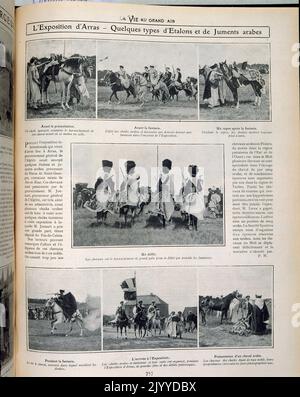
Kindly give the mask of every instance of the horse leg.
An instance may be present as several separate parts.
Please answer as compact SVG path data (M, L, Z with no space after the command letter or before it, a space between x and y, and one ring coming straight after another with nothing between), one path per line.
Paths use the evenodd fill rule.
M110 104L112 100L112 96L113 97L115 93L113 89L108 102Z
M65 336L68 337L71 333L73 329L73 324L71 320L70 323L70 328L68 334L67 332Z
M65 97L65 93L66 89L65 83L62 82L61 85L61 105L62 109L66 110L65 109L64 101Z
M55 323L56 325L57 320L52 320L51 323L51 333L53 336L55 328Z
M65 101L65 105L67 109L70 109L70 105L69 107L68 103L70 99L70 90L73 80L73 75L70 81L67 86Z
M116 99L118 104L120 104L121 103L117 95L117 90L116 92L115 90L114 95Z
M80 318L79 320L78 318L77 323L80 329L80 337L83 336L83 322Z
M233 92L234 102L236 110L237 109L239 109L239 104L238 91L236 87Z

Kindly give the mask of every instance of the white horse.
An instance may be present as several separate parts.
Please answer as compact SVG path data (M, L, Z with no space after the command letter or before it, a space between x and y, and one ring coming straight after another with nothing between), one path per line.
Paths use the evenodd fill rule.
M57 76L55 80L60 84L61 92L61 107L64 109L71 109L68 103L70 98L70 89L75 76L76 79L76 85L82 95L83 94L88 97L88 93L85 85L84 78L81 78L83 74L83 67L82 69L83 57L71 57L66 59L63 64L60 68Z
M56 328L56 325L68 322L70 323L70 327L69 332L67 332L65 336L67 337L72 332L73 328L73 323L76 323L80 329L80 336L83 336L83 319L81 314L79 310L78 310L74 313L70 319L66 318L61 307L57 302L57 301L55 297L51 297L46 303L45 305L46 309L51 309L52 311L53 316L53 320L51 320L51 335L53 335Z
M153 335L152 332L154 329L154 333L156 337L156 330L159 330L159 335L161 335L162 328L161 325L161 320L160 311L159 309L155 309L157 310L152 314L153 313L148 313L147 318L148 316L148 328L151 334L151 336Z
M134 72L136 73L133 73L131 78L132 80L137 93L137 99L140 103L141 101L141 107L144 106L145 102L145 97L150 90L149 84L147 80L143 74L138 72Z

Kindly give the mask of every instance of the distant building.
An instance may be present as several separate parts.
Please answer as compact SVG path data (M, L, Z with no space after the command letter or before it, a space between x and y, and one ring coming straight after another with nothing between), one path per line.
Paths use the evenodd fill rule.
M153 300L160 311L160 315L163 317L167 317L169 314L169 305L156 295L152 294L146 295L139 295L137 299L137 301L138 301L142 300L144 305L147 309L151 304ZM126 301L124 305L125 305L125 308L127 315L131 317L133 314L133 309L136 304L136 301Z

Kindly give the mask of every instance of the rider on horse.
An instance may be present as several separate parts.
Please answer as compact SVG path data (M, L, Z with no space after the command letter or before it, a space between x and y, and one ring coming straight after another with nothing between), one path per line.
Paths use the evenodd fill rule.
M122 85L127 89L129 88L130 84L130 82L129 77L123 65L120 65L119 68L119 72L118 72Z
M124 304L124 301L121 301L119 306L118 307L116 311L116 316L115 321L117 321L119 319L127 319L128 321L128 316L127 316Z
M143 301L141 300L136 304L135 308L134 319L137 319L135 318L140 317L144 315L146 310L145 306L143 305Z
M60 289L58 294L57 292L56 296L57 294L57 301L58 305L62 308L64 315L69 322L71 319L77 311L78 309L76 300L73 294L70 292L65 293L65 290Z

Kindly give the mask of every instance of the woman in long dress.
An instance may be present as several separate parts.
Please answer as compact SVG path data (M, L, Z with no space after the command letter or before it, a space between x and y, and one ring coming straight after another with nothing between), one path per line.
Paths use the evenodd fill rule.
M38 104L41 99L41 94L40 87L41 85L39 79L39 73L37 65L38 60L35 56L30 59L28 71L28 83L30 96L29 98L29 102L32 107L36 109L38 108Z

